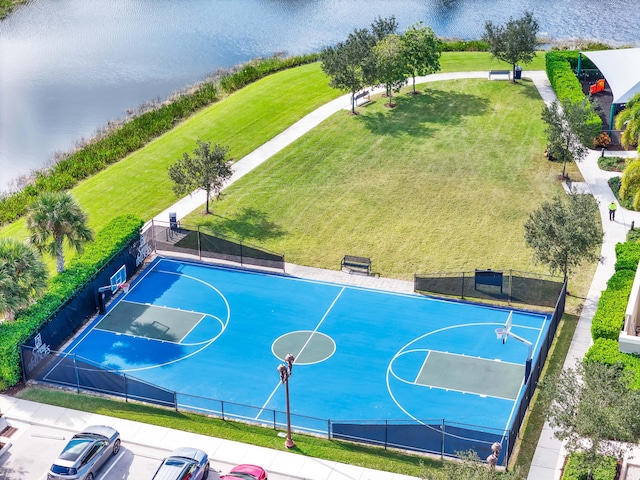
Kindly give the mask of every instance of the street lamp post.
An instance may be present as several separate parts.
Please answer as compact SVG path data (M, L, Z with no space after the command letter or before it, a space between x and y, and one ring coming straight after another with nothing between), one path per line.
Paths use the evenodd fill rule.
M290 353L285 356L286 364L280 364L277 368L280 375L281 382L285 385L286 403L287 425L287 437L285 443L285 447L289 449L295 447L295 443L292 439L291 434L290 408L289 395L289 379L292 373L293 364L296 358Z

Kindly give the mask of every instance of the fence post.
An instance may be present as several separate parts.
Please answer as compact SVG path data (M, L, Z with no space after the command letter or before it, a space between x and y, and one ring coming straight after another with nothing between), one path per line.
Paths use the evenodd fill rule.
M509 290L508 301L508 305L511 305L512 295L513 275L513 271L514 270L510 269L509 274Z
M328 437L327 437L330 441L331 437L331 421L329 418L327 421L327 433Z
M157 241L156 236L154 219L152 217L151 224L151 232L153 244L154 253L157 253Z
M174 391L174 407L176 412L180 411L179 410L178 408L177 393L178 392Z
M461 294L461 299L464 299L464 288L465 276L465 272L462 272L462 277Z
M243 245L242 241L241 239L239 243L240 247L240 264L243 265L243 256L244 258Z
M384 443L384 447L385 451L387 449L388 437L388 420L385 420L385 430Z
M202 260L201 248L200 229L200 225L198 225L197 228L197 238L198 252L199 260Z
M273 413L273 429L276 430L277 430L276 410L274 408Z
M445 458L444 457L445 445L445 420L443 417L441 425L441 459Z
M123 373L124 382L125 398L125 402L128 403L128 387L126 373Z
M77 392L78 394L80 393L79 382L79 376L77 364L77 355L75 354L73 355L74 361L74 368L76 379Z
M221 412L223 422L225 420L224 407L224 401L221 400Z

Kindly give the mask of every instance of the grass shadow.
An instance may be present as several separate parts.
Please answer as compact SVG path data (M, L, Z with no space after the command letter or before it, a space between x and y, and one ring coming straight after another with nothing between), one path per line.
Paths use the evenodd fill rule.
M214 232L243 240L264 240L282 237L287 233L280 225L270 220L267 214L264 212L252 207L246 207L234 215L229 217L214 214L205 221L200 224Z
M430 125L443 125L450 126L458 124L466 116L481 116L488 112L491 102L485 98L465 93L445 91L436 89L430 89L420 95L393 95L393 101L396 105L392 110L387 108L383 111L367 112L357 117L357 121L362 122L368 130L375 134L396 136L407 135L418 137L425 137L430 136L437 130ZM386 104L389 100L384 98Z

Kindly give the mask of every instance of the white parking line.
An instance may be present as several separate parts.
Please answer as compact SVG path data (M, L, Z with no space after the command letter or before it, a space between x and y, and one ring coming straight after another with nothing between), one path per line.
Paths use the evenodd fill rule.
M116 464L120 457L124 454L124 450L121 448L119 453L113 461L107 470L102 473L102 477L106 476Z

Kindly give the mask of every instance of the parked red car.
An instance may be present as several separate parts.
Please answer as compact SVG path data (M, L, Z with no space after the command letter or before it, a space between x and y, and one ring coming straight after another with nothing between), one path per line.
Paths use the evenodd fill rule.
M233 468L227 475L221 476L221 480L267 480L268 476L265 470L261 467L254 465L246 464L242 464L244 465L239 465Z

